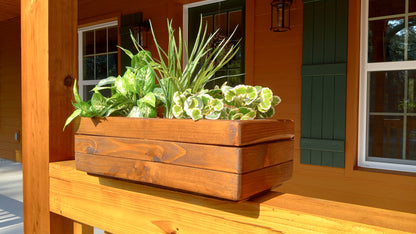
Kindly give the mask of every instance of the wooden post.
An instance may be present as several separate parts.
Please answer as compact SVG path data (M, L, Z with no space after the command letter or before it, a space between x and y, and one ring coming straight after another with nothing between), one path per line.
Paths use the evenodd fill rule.
M71 103L73 81L77 72L76 42L77 12L77 1L69 0L54 1L42 0L35 1L29 0L21 0L21 7L22 87L22 130L24 211L24 233L56 233L73 232L73 222L56 214L49 214L49 162L73 158L73 131L69 127L64 133L62 129L66 118L72 110Z

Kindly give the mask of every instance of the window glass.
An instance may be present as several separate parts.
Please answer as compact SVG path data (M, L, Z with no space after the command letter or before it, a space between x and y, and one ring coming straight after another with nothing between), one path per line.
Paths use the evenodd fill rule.
M369 131L369 136L368 143L369 151L368 155L371 157L390 158L402 159L403 141L403 117L399 116L375 115L377 116L370 116Z
M370 93L370 112L395 112L393 113L401 112L402 107L401 109L400 105L403 100L404 96L404 71L388 71L386 72L383 71L379 72L370 72L370 85L369 89Z
M109 28L108 29L108 52L117 52L118 38L118 32L117 27L111 27Z
M404 18L400 18L396 19L386 19L370 21L369 24L369 37L368 62L402 61L405 60L405 42L406 38L405 22Z
M390 15L403 14L405 10L405 0L370 0L369 3L369 16L370 18L384 16Z
M369 0L368 8L369 17L364 19L368 26L367 30L363 30L363 37L368 40L366 64L363 68L363 80L362 85L366 86L366 93L361 96L361 104L366 106L366 111L361 120L366 122L365 131L359 133L361 138L366 140L362 151L365 155L360 155L359 165L377 168L410 171L416 171L416 66L416 0Z
M90 99L92 94L90 91L100 80L108 77L109 76L117 76L118 72L118 51L117 47L118 41L118 34L117 21L94 26L79 30L80 48L82 45L82 54L79 55L80 63L79 84L80 93L85 101ZM103 91L103 96L107 93ZM107 95L111 95L108 91Z
M86 55L94 54L94 31L88 31L83 33L83 54Z
M409 12L411 13L416 12L416 0L408 0L409 2Z

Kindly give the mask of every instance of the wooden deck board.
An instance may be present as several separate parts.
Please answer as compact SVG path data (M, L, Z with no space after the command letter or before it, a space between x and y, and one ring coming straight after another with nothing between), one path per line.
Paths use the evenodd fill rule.
M93 176L75 169L75 161L64 161L50 164L50 207L51 211L77 221L115 233L277 233L281 232L300 233L308 232L323 233L333 232L342 233L360 233L364 232L381 233L397 233L401 231L416 232L416 215L400 212L360 206L316 199L289 194L282 194L271 192L251 201L239 202L232 202L189 194L118 180Z

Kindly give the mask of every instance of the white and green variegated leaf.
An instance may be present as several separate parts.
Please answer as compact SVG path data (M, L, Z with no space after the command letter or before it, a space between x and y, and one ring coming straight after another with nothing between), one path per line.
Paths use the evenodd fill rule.
M247 92L247 87L244 85L237 85L234 89L236 96L242 96L246 94Z
M211 100L210 105L214 110L215 111L221 112L219 111L223 110L224 106L224 104L222 100L221 99L217 99L215 98Z
M198 120L204 117L202 115L201 113L201 110L199 109L192 109L192 111L190 117L194 120Z
M183 118L184 116L184 111L182 107L183 106L178 105L174 105L172 109L173 115L174 113L175 118Z
M151 106L145 103L141 103L136 106L135 105L127 116L129 117L146 118L152 118L156 117L157 113L154 107Z
M151 93L148 93L142 98L138 100L138 106L141 103L145 103L150 106L155 108L156 106L156 98L154 94L155 93L149 92Z
M281 98L278 96L273 96L272 106L275 106L281 103Z
M95 88L99 87L103 87L105 86L114 84L114 83L116 79L116 77L112 76L109 77L101 80L100 80L98 84L97 84Z
M93 111L98 115L103 115L108 107L107 104L107 100L101 93L97 92L96 92L92 95L91 102L91 106Z
M225 93L224 94L224 98L227 102L231 102L235 99L236 95L235 91L233 90L229 90Z
M211 119L214 120L219 119L221 115L221 111L216 111L214 112L210 113L204 117L207 119Z
M210 105L212 99L213 101L213 98L211 96L206 94L201 94L203 95L199 95L199 96L201 99L204 106L206 106Z
M116 79L114 84L117 92L125 96L127 95L128 91L127 86L125 81L126 80L122 78L124 77L118 76ZM126 72L127 74L127 71Z

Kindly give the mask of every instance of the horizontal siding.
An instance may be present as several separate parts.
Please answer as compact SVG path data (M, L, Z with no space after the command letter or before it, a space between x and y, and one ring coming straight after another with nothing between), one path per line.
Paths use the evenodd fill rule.
M0 49L0 158L15 160L16 155L16 151L21 151L21 144L15 140L15 132L21 132L21 102L20 61L20 19L13 19L5 22L0 22Z

